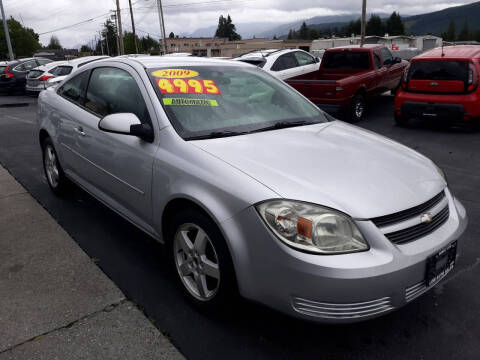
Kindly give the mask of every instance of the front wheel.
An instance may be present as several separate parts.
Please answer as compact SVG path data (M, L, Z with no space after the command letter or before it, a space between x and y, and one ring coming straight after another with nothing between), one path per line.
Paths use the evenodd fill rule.
M185 295L195 305L203 310L210 311L222 310L236 298L236 282L232 260L224 238L215 223L207 216L200 211L192 210L185 210L174 216L171 226L171 253L173 257L173 263L177 277Z
M44 170L48 185L52 191L56 195L63 195L67 190L69 185L67 179L59 162L58 157L52 142L50 138L46 138L42 143L43 163Z
M358 94L353 98L350 111L350 120L353 124L354 123L358 122L364 119L366 110L366 101L365 97L361 94Z

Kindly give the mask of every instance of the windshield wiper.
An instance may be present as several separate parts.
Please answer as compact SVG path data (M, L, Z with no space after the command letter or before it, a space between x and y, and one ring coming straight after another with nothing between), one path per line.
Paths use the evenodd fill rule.
M248 132L250 133L261 132L265 131L281 129L300 126L308 125L317 124L317 122L302 120L303 121L289 122L284 122L286 121L276 123L270 126L265 127L258 129L250 131Z
M218 138L234 136L247 134L248 132L222 131L215 131L207 134L195 136L193 136L185 138L185 140L196 140L207 139Z

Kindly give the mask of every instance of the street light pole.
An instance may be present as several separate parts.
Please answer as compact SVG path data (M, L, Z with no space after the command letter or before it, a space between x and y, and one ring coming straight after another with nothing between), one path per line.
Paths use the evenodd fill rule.
M168 52L166 37L165 32L164 18L163 13L162 4L161 0L157 0L157 4L159 20L160 29L163 40L164 50L165 54L169 53Z
M364 47L363 46L365 42L366 26L366 1L368 0L362 0L362 12L361 31L361 38L360 47Z
M124 49L123 34L121 20L121 14L119 0L116 0L117 12L117 19L119 35L119 46L120 44L119 54L122 55L124 54Z
M2 15L4 27L5 36L7 44L10 60L13 61L14 59L11 43L8 27L7 20L5 16L4 7L3 9L3 4L2 0L0 0L0 7Z

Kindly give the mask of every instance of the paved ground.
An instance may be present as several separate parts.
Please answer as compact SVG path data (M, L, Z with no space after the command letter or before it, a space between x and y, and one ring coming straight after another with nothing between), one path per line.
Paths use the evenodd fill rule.
M0 165L0 360L17 359L183 359L181 355L135 305L128 301L118 288L94 263L36 200Z
M394 126L392 117L393 99L386 95L373 104L368 119L361 126L393 138L429 156L446 171L452 190L466 206L470 219L470 225L460 245L462 256L454 273L432 291L399 311L369 322L345 326L323 326L290 319L257 305L245 303L232 309L229 319L209 318L193 310L183 299L177 290L162 261L162 247L79 189L68 199L59 199L51 195L43 176L34 123L34 105L22 108L0 108L0 161L53 216L81 247L115 283L129 299L140 305L160 330L169 334L174 344L190 359L263 359L267 358L286 359L292 358L381 359L477 359L480 352L480 300L478 288L480 249L478 224L480 220L480 133L437 129L428 124L418 124L406 129Z

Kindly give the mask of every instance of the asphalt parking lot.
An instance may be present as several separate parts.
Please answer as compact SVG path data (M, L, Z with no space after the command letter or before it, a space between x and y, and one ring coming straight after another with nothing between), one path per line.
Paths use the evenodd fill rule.
M82 191L77 189L69 198L62 199L52 196L44 177L35 121L36 100L32 98L11 97L12 101L28 103L20 107L2 107L5 97L0 96L0 154L0 162L50 213L80 246L117 285L129 299L141 307L159 329L170 336L174 345L189 359L324 358L351 359L475 359L480 352L480 299L477 280L480 274L480 232L477 227L480 220L480 133L461 129L446 129L426 123L417 123L407 128L400 128L394 125L392 113L393 97L384 95L371 105L367 119L360 126L389 137L415 149L428 156L444 169L453 192L467 208L470 224L460 243L461 257L453 274L428 293L397 312L371 321L345 326L318 325L289 318L258 305L242 302L233 306L229 318L208 317L199 313L187 304L175 286L163 262L163 249L150 238Z

